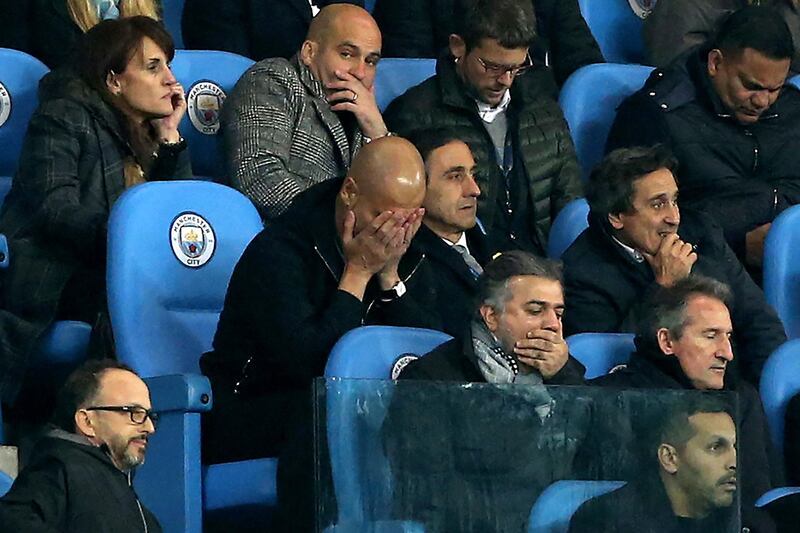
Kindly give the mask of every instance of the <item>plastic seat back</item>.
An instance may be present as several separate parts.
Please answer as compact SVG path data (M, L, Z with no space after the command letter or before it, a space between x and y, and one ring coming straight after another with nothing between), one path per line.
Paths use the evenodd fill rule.
M339 523L366 524L371 518L366 507L368 499L379 509L390 509L391 494L379 493L379 490L386 487L391 474L386 458L381 454L366 453L380 448L379 442L362 440L368 433L374 440L382 425L391 397L392 387L389 383L380 398L371 397L368 405L364 404L360 414L356 413L352 402L353 398L346 395L328 394L327 429L334 486L338 507ZM329 357L325 372L327 378L372 379L389 380L402 355L413 354L421 357L452 337L444 333L425 329L382 326L367 326L353 330L341 338L334 347ZM357 424L367 422L372 431L358 431Z
M180 49L184 48L182 36L182 16L184 8L185 0L161 0L162 8L163 22L172 37L176 49Z
M410 88L421 83L435 74L436 61L432 59L404 58L386 58L379 62L375 79L375 95L380 110L384 111L393 100L404 93Z
M532 508L529 520L529 533L568 533L571 517L583 503L590 499L617 490L626 484L621 481L600 481L562 480L551 484L539 497Z
M583 173L584 180L601 160L604 154L606 141L615 117L617 108L624 99L641 88L654 68L640 65L595 64L585 66L573 73L564 85L559 96L559 101L569 127Z
M762 372L759 389L762 402L775 448L782 454L784 443L785 414L789 400L800 392L800 338L785 343L773 352L767 361Z
M617 366L626 364L635 350L634 335L626 333L578 333L567 338L567 342L571 355L581 362L586 368L585 379L591 379L605 375Z
M763 285L765 296L769 304L776 310L784 325L787 335L791 339L800 337L800 206L795 206L786 210L774 220L766 238L763 263Z
M199 373L199 355L210 349L231 274L245 248L262 227L261 219L251 201L234 189L210 182L195 181L148 182L128 190L114 205L109 222L108 267L107 275L109 308L119 358L134 368L144 377L181 373Z
M551 227L547 247L547 255L552 259L560 259L562 255L582 232L588 227L588 222L589 206L585 198L577 198L566 205L556 217Z
M226 169L219 144L220 112L226 98L244 72L254 63L251 59L228 52L192 50L177 50L171 66L173 73L185 90L188 109L179 126L180 133L188 142L194 176L226 182Z
M645 60L645 48L642 33L643 19L635 13L630 4L629 0L579 0L579 4L582 15L599 45L605 59L610 63L633 63L642 64ZM646 3L640 0L639 4ZM655 4L655 0L649 3Z

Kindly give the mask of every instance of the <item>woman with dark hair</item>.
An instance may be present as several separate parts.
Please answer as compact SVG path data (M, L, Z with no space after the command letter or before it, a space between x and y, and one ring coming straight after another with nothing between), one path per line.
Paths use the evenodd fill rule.
M159 23L147 16L102 21L86 33L74 65L48 73L39 85L40 104L29 125L12 188L0 212L0 231L8 237L11 263L4 279L2 290L4 312L0 312L0 391L6 400L16 392L21 372L37 338L53 320L69 319L85 321L97 325L105 322L105 260L107 221L112 204L127 189L145 181L192 178L186 143L176 129L187 108L183 90L168 67L175 51L170 37Z

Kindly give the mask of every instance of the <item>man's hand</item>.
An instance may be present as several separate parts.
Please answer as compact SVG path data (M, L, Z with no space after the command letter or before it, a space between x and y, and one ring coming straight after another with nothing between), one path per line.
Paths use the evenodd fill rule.
M515 342L514 352L522 366L526 366L536 370L547 380L556 375L568 361L569 353L567 344L560 333L545 329L539 329L528 332L527 338ZM527 373L525 368L521 368L522 373Z
M677 234L669 234L663 238L659 247L655 254L642 253L653 270L656 282L663 287L670 287L680 280L688 276L694 264L697 260L697 255L693 250L692 245L681 240Z
M413 238L416 234L420 227L424 216L424 208L419 208L411 211L403 222L403 234L402 239L395 241L394 245L388 250L389 258L384 267L379 274L379 282L382 290L387 290L394 286L400 279L398 271L399 262L407 251Z
M159 142L164 143L174 143L180 141L180 135L178 131L178 127L187 109L187 104L185 99L184 90L180 83L175 83L172 87L172 100L173 112L168 116L157 119L153 119L151 122Z
M767 234L771 226L771 222L757 227L746 234L745 239L745 245L746 255L745 260L748 265L754 267L761 268L763 264L763 259L764 245Z
M376 102L374 94L374 87L369 89L358 79L347 71L337 71L335 73L339 80L327 84L327 88L336 91L328 96L328 101L333 104L330 108L334 111L348 111L353 113L363 134L367 137L374 139L387 135L388 131Z

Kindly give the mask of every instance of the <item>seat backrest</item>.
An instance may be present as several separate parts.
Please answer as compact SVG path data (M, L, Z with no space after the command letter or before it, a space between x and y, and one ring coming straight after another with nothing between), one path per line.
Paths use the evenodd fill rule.
M329 394L327 400L327 431L334 488L338 507L339 523L364 524L375 518L366 507L368 501L373 509L390 510L391 494L385 490L391 477L389 465L383 454L367 453L382 448L377 440L391 399L392 385L386 384L384 394L373 395L364 402L358 402L365 407L357 413L353 402L359 388L356 382L352 388L353 394ZM389 380L401 356L411 354L422 356L452 337L444 333L425 329L381 326L365 326L351 331L339 340L330 354L325 371L326 378L374 379ZM343 382L337 392L347 387L348 383ZM368 431L358 426L367 423Z
M579 0L579 4L582 15L599 45L605 59L610 63L632 63L643 64L645 59L645 48L642 33L643 20L633 9L629 0ZM655 4L655 0L637 0L637 8L643 4Z
M14 175L29 121L38 104L38 82L49 70L43 63L28 54L15 50L0 48L0 176L9 177Z
M182 36L182 15L184 8L185 0L162 0L162 14L164 24L171 35L176 49L180 49L184 48Z
M549 258L554 259L560 259L562 255L582 232L588 227L588 222L589 206L585 198L577 198L566 205L556 217L551 227L547 245L547 253Z
M785 211L774 220L765 240L763 266L763 285L765 296L769 304L776 310L784 325L787 335L791 339L800 337L800 206L793 206Z
M436 62L434 59L403 58L384 58L378 64L374 85L375 89L376 100L380 110L384 111L391 101L404 93L410 88L419 84L434 75Z
M800 338L786 342L771 354L763 369L760 381L760 395L775 448L781 452L780 456L783 457L785 416L786 408L789 400L800 392Z
M605 375L617 366L626 364L635 350L634 335L626 333L580 333L569 336L567 340L570 354L583 364L586 368L585 379L591 379Z
M585 66L573 73L564 85L559 96L559 101L570 130L585 180L591 171L600 161L604 154L606 141L615 117L617 108L624 99L642 87L654 68L640 65L593 64Z
M199 176L226 183L226 170L219 142L220 112L225 99L241 76L255 61L233 53L218 51L186 50L177 50L171 66L175 76L185 89L188 109L179 126L180 133L188 141L193 173Z
M600 481L562 480L551 484L538 498L532 508L529 520L529 533L567 533L571 517L584 502L590 499L617 490L626 484L621 481Z
M195 181L148 182L126 191L114 205L109 219L107 280L109 308L119 360L130 365L144 377L182 373L197 373L200 354L210 349L231 274L243 251L256 234L263 229L261 219L251 201L234 189L210 182Z

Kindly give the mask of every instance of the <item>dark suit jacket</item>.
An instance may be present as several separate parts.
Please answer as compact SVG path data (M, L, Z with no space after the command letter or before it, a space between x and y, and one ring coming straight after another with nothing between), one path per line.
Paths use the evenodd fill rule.
M307 0L227 0L223 3L216 0L186 0L182 19L183 39L187 49L201 49L229 51L258 61L266 58L277 57L289 58L298 51L306 35L312 16L311 8ZM335 3L348 3L364 6L363 0L319 0L315 3L321 7Z

